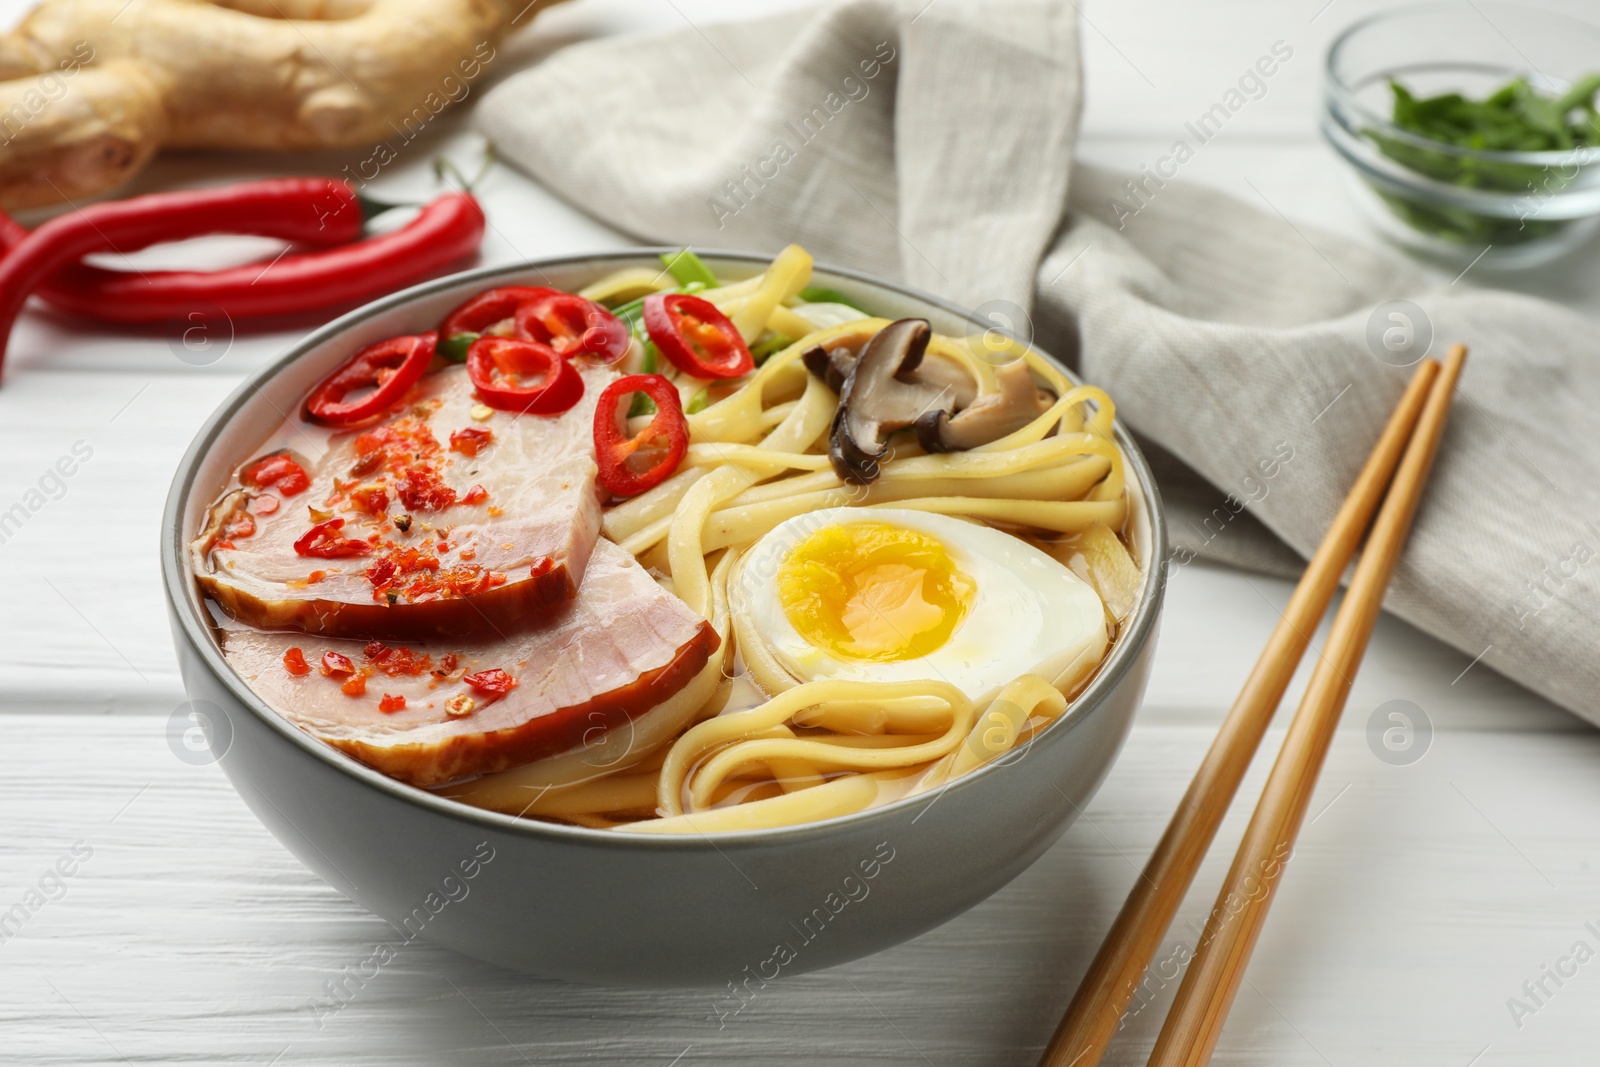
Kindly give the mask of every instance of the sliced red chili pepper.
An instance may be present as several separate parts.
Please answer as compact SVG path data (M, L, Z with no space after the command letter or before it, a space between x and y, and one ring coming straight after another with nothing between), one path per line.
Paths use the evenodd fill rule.
M475 689L488 694L504 696L518 685L518 681L500 668L491 668L462 678L464 682Z
M305 403L305 416L312 421L333 426L347 426L366 421L381 414L398 401L422 377L433 357L438 334L429 332L421 335L396 337L364 348L315 387Z
M407 698L403 695L382 694L379 704L379 711L386 713L391 713L403 710L407 707Z
M650 338L665 357L681 370L698 378L723 379L743 377L754 369L754 360L747 345L735 326L715 305L695 295L682 293L658 293L647 297L643 304L643 320Z
M283 496L294 496L308 488L310 480L303 468L291 457L282 453L275 453L262 458L249 466L243 471L242 480L248 484L259 487L275 486Z
M472 298L455 308L445 319L438 331L441 337L448 338L467 333L482 334L490 327L504 320L513 318L520 307L527 302L549 296L566 295L559 290L546 287L503 287L489 290Z
M515 314L515 336L547 344L565 357L583 355L605 363L615 362L626 354L631 344L630 330L603 306L574 294L556 293L523 303Z
M483 402L496 409L537 414L558 414L572 408L583 395L583 381L577 370L548 345L529 340L495 337L482 337L472 343L467 360L468 375ZM522 384L526 378L534 384Z
M489 499L489 492L480 484L473 484L460 498L460 502L467 505L475 505Z
M677 387L659 374L626 376L612 383L602 393L595 413L594 434L599 481L607 490L619 496L637 495L659 484L676 471L688 448L688 430ZM655 403L656 413L649 424L636 435L630 436L626 425L632 393L643 393Z
M304 657L302 649L298 647L290 647L283 656L283 662L285 669L290 675L298 677L308 675L311 669Z
M297 554L304 557L327 558L344 558L369 554L372 548L367 542L338 536L338 532L344 525L345 519L336 517L317 524L294 543L293 548Z

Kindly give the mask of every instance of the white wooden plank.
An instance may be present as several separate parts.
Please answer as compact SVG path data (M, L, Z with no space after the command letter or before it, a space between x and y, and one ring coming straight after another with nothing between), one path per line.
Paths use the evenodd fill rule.
M255 822L215 767L191 768L168 752L161 718L14 715L1 721L13 769L2 800L9 832L0 843L0 905L7 907L80 839L94 854L1 950L0 1001L8 1062L86 1064L136 1062L347 1064L671 1062L782 1063L1029 1064L1209 738L1201 727L1141 727L1085 818L1040 863L986 904L914 942L861 962L777 983L719 1030L707 991L636 991L574 987L516 976L416 943L319 1029L306 1002L391 931L298 866ZM1600 879L1588 859L1600 845L1600 794L1592 774L1600 737L1443 730L1422 762L1402 768L1379 763L1358 733L1342 732L1217 1059L1222 1064L1465 1064L1487 1044L1485 1063L1537 1062L1600 1040L1596 978L1584 969L1518 1030L1504 1002L1585 938ZM1244 812L1235 812L1172 936L1192 945ZM1171 987L1131 1019L1108 1064L1143 1063ZM1263 768L1257 765L1243 795L1254 798Z

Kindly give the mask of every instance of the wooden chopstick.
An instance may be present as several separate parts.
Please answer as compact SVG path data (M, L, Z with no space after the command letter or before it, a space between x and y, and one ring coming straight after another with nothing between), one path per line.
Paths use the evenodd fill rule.
M1404 545L1439 444L1466 353L1462 345L1454 345L1438 375L1334 621L1325 652L1320 657L1229 872L1148 1063L1150 1067L1202 1067L1209 1062L1296 839L1344 705L1382 605L1384 593Z
M1426 360L1418 368L1298 584L1284 612L1160 840L1086 974L1040 1061L1040 1067L1096 1067L1113 1037L1155 951L1188 890L1275 711L1391 479L1440 367L1435 360Z

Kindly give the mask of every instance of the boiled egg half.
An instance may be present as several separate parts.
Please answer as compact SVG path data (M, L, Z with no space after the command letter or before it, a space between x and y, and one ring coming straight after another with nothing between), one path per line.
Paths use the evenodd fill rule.
M785 521L761 538L745 556L730 588L730 606L746 639L759 642L774 660L798 680L902 681L932 679L948 682L976 701L985 700L1022 674L1033 673L1066 687L1085 675L1104 656L1108 641L1104 609L1096 591L1049 555L1011 534L959 518L905 509L842 506L807 513Z

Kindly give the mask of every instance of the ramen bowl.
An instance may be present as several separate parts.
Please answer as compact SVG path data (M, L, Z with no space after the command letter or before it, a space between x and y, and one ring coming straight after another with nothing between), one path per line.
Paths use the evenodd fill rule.
M1062 835L1105 778L1128 732L1149 675L1164 587L1165 533L1160 502L1148 467L1124 429L1115 431L1129 471L1130 543L1145 575L1142 590L1100 669L1060 718L1008 755L937 790L850 815L797 826L710 835L630 834L522 819L461 804L389 778L313 738L270 709L226 662L215 637L211 612L189 570L185 545L234 469L324 375L364 344L430 328L462 300L490 286L536 284L574 290L613 270L660 264L654 248L483 269L434 281L372 303L320 329L242 385L207 421L177 471L165 510L161 550L166 593L191 715L203 726L213 755L256 816L304 864L353 900L395 926L397 940L423 938L472 957L528 973L583 982L634 985L712 985L821 968L870 954L927 931L987 898L1031 864ZM921 316L950 336L977 336L991 325L933 297L849 271L817 268L814 279L891 318ZM702 253L719 275L735 278L759 273L768 257Z

